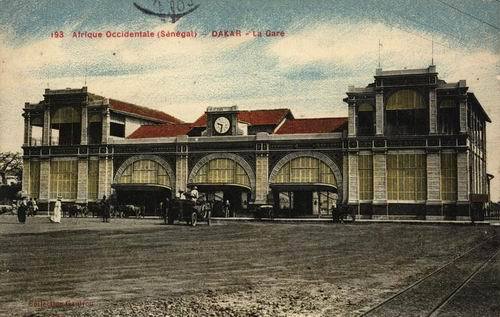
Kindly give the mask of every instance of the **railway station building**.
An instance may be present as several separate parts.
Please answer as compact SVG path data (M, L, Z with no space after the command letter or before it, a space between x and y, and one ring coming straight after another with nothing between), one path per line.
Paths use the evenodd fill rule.
M64 202L83 204L99 200L103 195L116 197L119 204L132 204L144 206L148 215L158 214L159 201L193 185L213 202L229 201L234 215L245 215L252 204L273 204L277 215L283 217L313 217L328 216L333 206L340 203L346 204L361 218L460 219L481 218L484 204L489 200L486 167L486 123L491 120L473 93L469 91L465 80L449 84L439 77L434 65L421 69L386 71L377 68L373 81L362 87L349 87L344 100L349 117L296 119L290 109L240 110L236 107L208 107L195 122L188 123L161 111L92 94L87 88L54 90L46 89L42 101L24 105L23 190L45 207L61 196Z

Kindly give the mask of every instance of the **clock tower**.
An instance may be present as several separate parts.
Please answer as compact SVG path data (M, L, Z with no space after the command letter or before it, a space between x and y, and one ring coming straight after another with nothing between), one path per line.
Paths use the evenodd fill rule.
M208 107L206 112L207 122L207 136L226 136L237 135L238 129L238 117L237 119L238 109L236 105L231 107Z

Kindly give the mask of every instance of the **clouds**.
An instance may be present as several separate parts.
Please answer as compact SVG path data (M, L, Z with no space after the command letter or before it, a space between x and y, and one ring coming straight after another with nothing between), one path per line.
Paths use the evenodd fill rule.
M18 150L22 137L22 107L25 101L39 102L45 88L82 87L86 82L91 92L163 110L188 121L194 120L209 106L226 106L236 104L243 108L290 107L296 116L345 116L346 110L342 100L348 85L364 86L372 81L378 62L378 41L382 42L381 57L383 69L425 68L431 63L431 38L435 41L434 58L440 77L450 82L465 79L495 122L489 126L489 149L500 148L500 115L497 104L500 97L499 53L493 49L495 37L488 31L475 25L462 23L443 8L417 3L379 0L353 1L326 1L314 4L301 1L290 1L288 6L268 1L227 2L220 0L205 3L189 17L175 24L161 23L158 19L146 18L130 5L114 1L57 1L57 6L50 1L35 3L19 1L0 12L0 83L1 130L11 133L0 133L0 147ZM268 29L286 31L285 38L253 38L249 37L216 39L209 36L192 39L72 39L71 31L195 31L207 34L214 30L235 28L264 31ZM61 28L67 36L62 40L50 39L50 32ZM422 16L423 28L407 19L407 15ZM500 174L500 163L490 162L491 171ZM460 44L449 32L460 33ZM465 1L464 6L477 7L477 3ZM24 7L26 15L15 15ZM482 42L477 38L482 34L486 35ZM412 14L405 12L405 8L411 8ZM490 18L491 11L484 18Z

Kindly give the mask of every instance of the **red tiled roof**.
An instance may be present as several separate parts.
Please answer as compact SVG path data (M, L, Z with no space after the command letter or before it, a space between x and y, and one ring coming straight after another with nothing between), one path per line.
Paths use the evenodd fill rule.
M149 125L142 125L130 135L126 138L131 139L149 138L168 137L173 137L181 135L187 135L192 128L192 124L186 123L182 124L171 124Z
M145 107L121 101L114 99L109 99L110 107L113 110L129 113L135 114L143 117L150 118L158 120L165 122L176 124L180 123L184 123L183 121L161 111L152 109Z
M339 117L337 118L317 118L299 119L295 119L287 120L276 132L276 134L289 134L312 133L324 133L339 132L347 125L348 117Z
M245 122L251 125L278 125L286 116L291 115L293 119L290 109L265 109L263 110L243 110L238 112L238 120ZM206 114L202 114L193 124L194 127L202 127L206 126Z

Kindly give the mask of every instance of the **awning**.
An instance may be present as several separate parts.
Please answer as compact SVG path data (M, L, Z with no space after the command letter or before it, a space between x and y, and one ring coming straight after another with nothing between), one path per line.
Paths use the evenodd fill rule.
M201 191L221 191L229 189L237 189L247 191L251 191L251 187L239 184L225 183L212 183L214 184L206 183L189 183L188 186L197 186L198 190Z
M163 191L167 190L169 191L172 189L168 186L156 184L143 184L137 183L131 184L122 184L118 183L120 184L113 184L110 186L116 190L135 191Z
M337 188L334 184L316 183L275 183L270 185L271 189L284 192L289 191L326 191L337 192Z

